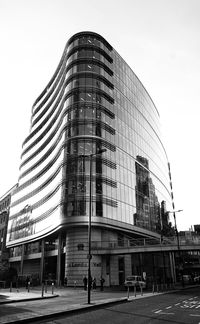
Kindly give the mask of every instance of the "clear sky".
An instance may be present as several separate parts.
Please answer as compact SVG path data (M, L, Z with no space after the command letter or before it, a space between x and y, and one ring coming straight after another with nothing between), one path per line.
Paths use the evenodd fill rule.
M86 30L94 31L104 36L126 61L137 75L150 94L160 112L164 144L167 150L171 168L176 209L183 209L182 213L177 213L177 222L179 230L187 230L192 225L200 223L199 207L198 209L200 174L199 170L200 160L199 144L200 132L200 18L200 0L59 0L0 0L0 87L1 91L0 136L0 197L18 181L21 148L22 144L29 131L32 104L51 78L61 57L66 42L74 33Z

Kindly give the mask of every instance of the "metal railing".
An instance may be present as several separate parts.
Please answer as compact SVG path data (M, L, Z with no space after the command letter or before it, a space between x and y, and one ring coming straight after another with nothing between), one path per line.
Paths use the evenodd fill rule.
M92 242L91 246L93 250L98 249L118 249L143 247L164 246L172 246L177 245L177 237L163 237L162 239L146 238L121 240L103 241L92 241ZM189 245L198 246L198 244L200 249L200 236L193 236L195 237L187 238L183 237L179 237L179 245L183 247Z

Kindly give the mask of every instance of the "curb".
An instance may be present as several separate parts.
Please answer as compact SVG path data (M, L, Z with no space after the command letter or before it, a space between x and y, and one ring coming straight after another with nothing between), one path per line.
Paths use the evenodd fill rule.
M114 304L121 303L125 303L129 301L126 296L121 298L114 299L112 300L102 301L101 300L99 304L97 300L95 304L95 302L90 304L91 305L85 304L81 304L83 305L77 304L71 305L72 309L57 311L53 311L49 314L42 314L40 315L32 314L32 316L27 318L19 319L13 321L5 322L6 323L17 323L15 324L22 323L29 323L34 322L38 320L43 320L52 318L52 316L54 317L58 317L62 315L64 315L76 313L80 313L90 310L88 309L92 309L94 310L102 307L106 305L107 306Z
M5 324L12 323L31 323L36 321L41 320L49 319L53 317L57 317L68 314L70 316L71 314L87 312L89 309L93 310L101 308L105 306L109 306L114 304L131 302L137 299L135 296L125 296L127 297L122 297L109 299L105 300L97 300L90 304L74 304L69 306L72 307L66 310L57 310L50 312L52 313L44 314L35 314L29 313L26 318L17 319L3 322L1 322ZM48 296L44 297L39 297L26 299L16 300L4 301L0 303L0 305L3 304L13 303L25 301L38 300L42 300L52 298L59 297L58 293L57 295ZM173 290L164 292L161 292L149 295L144 295L139 298L147 298L157 296L161 294L173 293L187 289L194 288L191 286L187 287L186 287Z
M24 298L22 299L14 299L10 300L0 301L0 305L4 304L8 304L22 302L28 301L41 300L53 298L58 297L60 296L57 294L56 295L41 297Z

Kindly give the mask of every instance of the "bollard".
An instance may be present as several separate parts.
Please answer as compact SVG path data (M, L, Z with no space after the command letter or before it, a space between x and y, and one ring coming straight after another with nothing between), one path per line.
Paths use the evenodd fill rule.
M136 285L134 285L134 295L136 298Z
M16 291L19 292L19 288L18 281L16 283Z
M44 297L44 283L42 283L42 285L41 296Z
M47 283L45 283L45 293L47 293Z
M157 294L159 292L159 288L157 283Z
M152 293L154 294L155 291L154 284L152 286Z
M144 286L140 285L141 292L141 296L143 296L143 287Z
M10 283L10 292L12 292L12 280Z
M127 286L127 299L129 299L129 286Z
M54 293L54 283L52 283L52 296Z
M28 282L28 287L27 285L28 292L29 294L30 288L30 282Z

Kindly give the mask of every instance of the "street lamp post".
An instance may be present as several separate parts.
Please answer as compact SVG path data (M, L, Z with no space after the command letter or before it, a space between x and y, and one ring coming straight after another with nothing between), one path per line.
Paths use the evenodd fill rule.
M102 149L97 152L89 155L90 167L90 176L89 174L90 187L89 206L89 211L88 230L88 304L90 304L91 296L91 257L92 259L91 250L91 226L92 208L92 157L103 153L107 151L106 149Z
M173 213L174 221L175 230L177 241L178 256L179 262L178 260L179 264L179 268L180 267L181 255L180 246L179 235L177 227L176 217L176 213L178 212L182 212L184 210L179 210L175 211L168 211L168 213ZM183 274L182 276L182 283L183 281Z
M182 212L184 210L178 210L176 211L168 211L168 213L173 213L174 220L175 230L176 235L177 239L177 246L179 254L180 256L180 248L179 235L177 227L176 217L176 213L178 212Z

